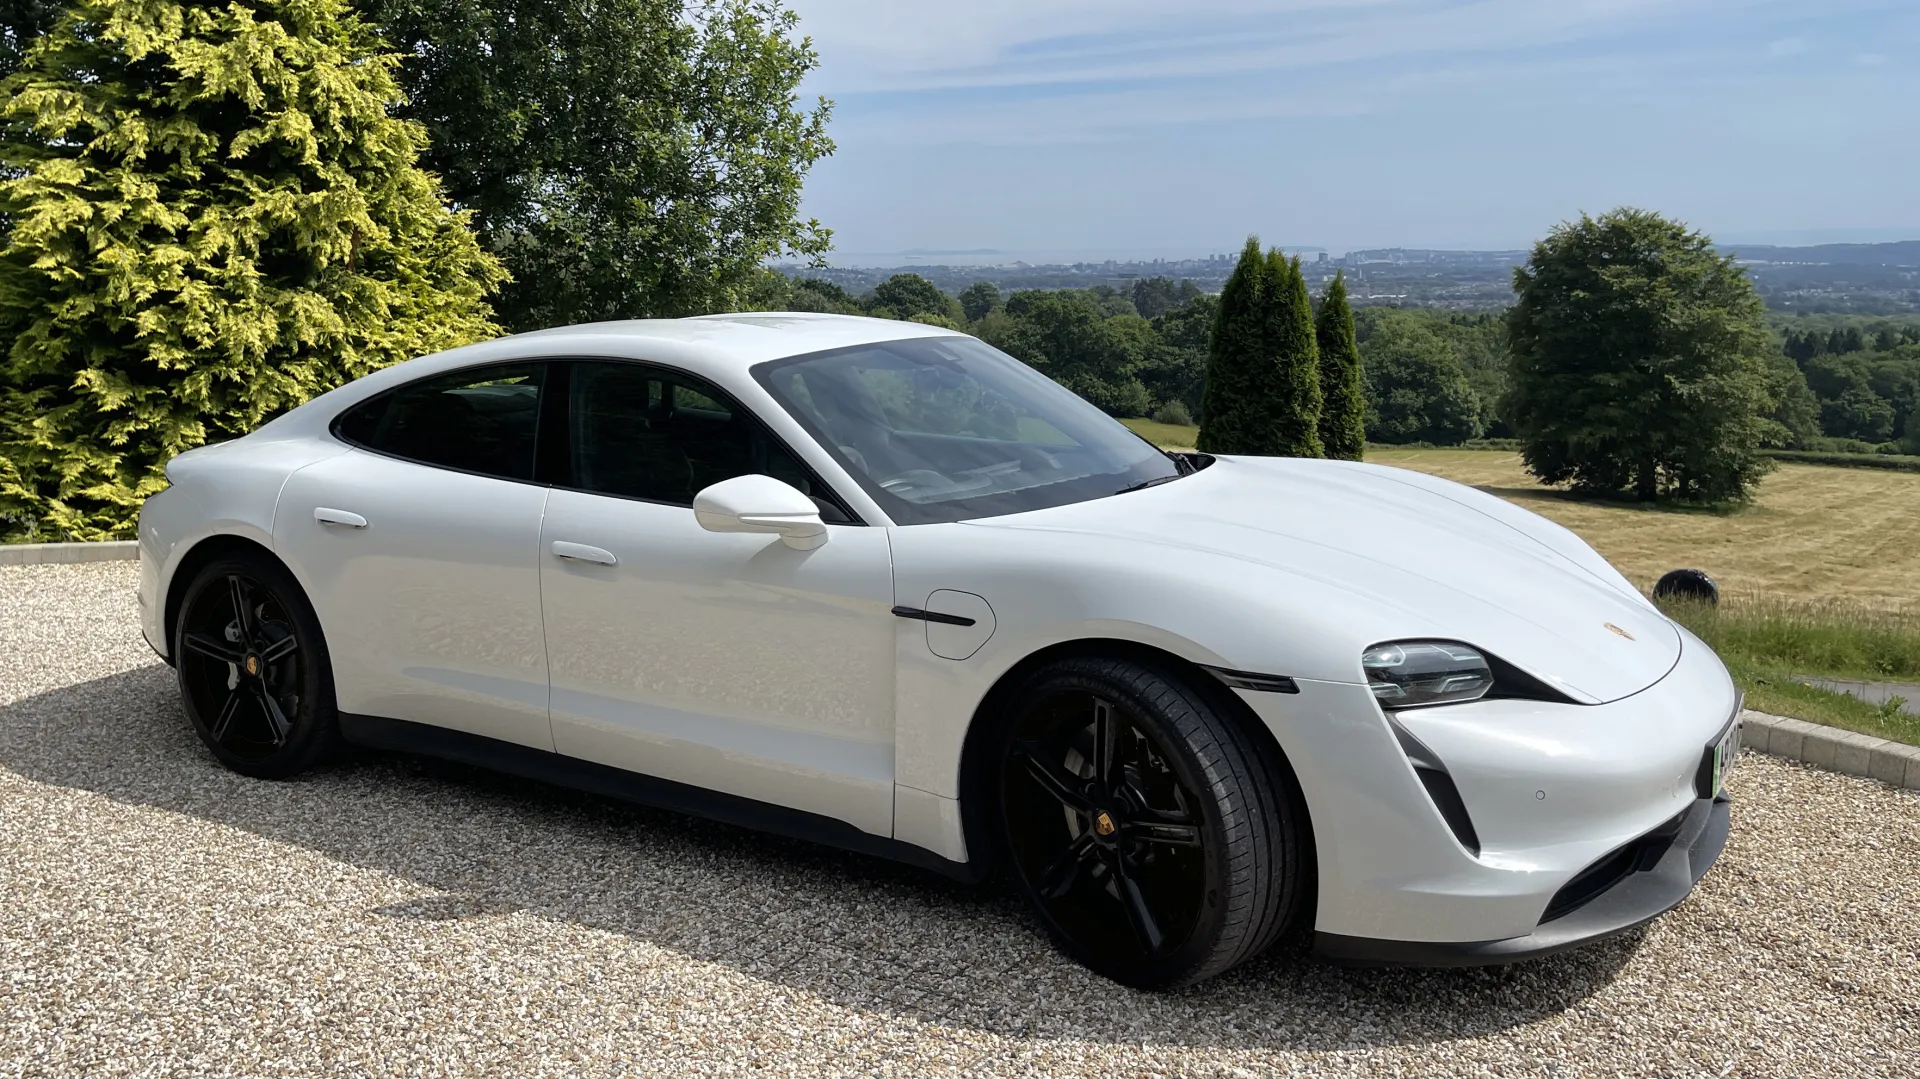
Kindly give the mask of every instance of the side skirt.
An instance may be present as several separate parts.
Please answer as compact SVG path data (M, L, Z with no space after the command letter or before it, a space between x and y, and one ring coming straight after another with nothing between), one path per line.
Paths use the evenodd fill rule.
M982 877L976 864L952 861L916 845L866 832L845 821L463 732L409 721L340 712L340 730L347 742L366 748L440 758L550 784L913 865L965 883L977 883Z

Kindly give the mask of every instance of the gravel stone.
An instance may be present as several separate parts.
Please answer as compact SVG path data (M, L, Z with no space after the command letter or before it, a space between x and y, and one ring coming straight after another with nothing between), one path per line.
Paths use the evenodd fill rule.
M182 720L172 679L137 634L134 563L0 567L0 1076L238 1075L1419 1076L1917 1076L1920 1060L1920 795L1751 754L1734 771L1735 833L1721 862L1685 904L1641 931L1572 953L1504 968L1442 971L1349 970L1290 955L1269 956L1178 995L1141 994L1101 980L1060 957L1006 891L968 888L892 864L437 763L369 755L289 783L254 782L219 768Z

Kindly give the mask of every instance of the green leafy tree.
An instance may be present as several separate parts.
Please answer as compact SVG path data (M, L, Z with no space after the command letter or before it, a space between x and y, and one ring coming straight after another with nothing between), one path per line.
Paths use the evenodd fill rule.
M845 314L862 314L862 309L857 300L838 284L819 278L798 278L788 294L788 306L792 311Z
M1802 449L1811 447L1821 435L1819 402L1810 389L1805 375L1787 355L1778 355L1768 358L1768 392L1776 403L1771 417L1781 428L1774 441L1783 448Z
M1158 341L1150 323L1136 315L1107 316L1096 294L1085 290L1032 291L1017 292L1007 300L1005 324L981 327L983 339L1031 365L1110 414L1118 416L1145 416L1151 409L1151 399L1137 373Z
M830 245L830 231L799 213L802 184L811 167L835 148L826 133L830 102L801 106L796 88L818 62L809 40L797 36L795 14L771 0L357 0L405 59L399 73L407 95L401 114L426 124L432 139L423 164L443 177L451 201L472 211L485 244L502 255L515 278L497 302L501 320L514 331L602 319L679 316L748 306L759 268L776 256L818 261Z
M1192 281L1184 279L1178 281L1162 276L1137 279L1125 293L1139 315L1153 320L1169 311L1191 304L1201 293Z
M1365 395L1361 375L1361 358L1356 341L1354 320L1342 271L1335 273L1315 318L1319 355L1319 380L1323 398L1319 420L1319 433L1325 455L1338 460L1362 460L1365 444Z
M1453 348L1427 321L1407 312L1389 312L1390 317L1378 323L1360 348L1363 358L1367 437L1376 442L1390 444L1422 442L1438 445L1458 444L1481 434L1477 400Z
M1002 306L1002 299L999 287L991 281L979 281L970 285L960 293L959 300L965 319L969 322L977 322Z
M1820 401L1820 422L1823 432L1830 437L1850 439L1871 443L1887 441L1895 431L1893 406L1864 385L1849 385L1838 396Z
M1153 400L1162 406L1179 405L1190 419L1200 412L1207 370L1209 339L1218 314L1218 296L1202 294L1183 306L1171 309L1150 321L1159 341L1141 368L1140 376Z
M877 314L884 310L884 316L905 320L922 315L937 315L952 322L961 317L960 305L921 275L910 273L893 275L876 287L871 298L870 311Z
M160 0L78 0L34 46L0 92L5 101L0 209L14 225L0 256L0 341L10 342L0 383L0 507L10 534L97 539L128 534L142 498L164 487L163 464L184 449L239 434L320 392L393 362L493 335L486 297L505 277L497 261L478 246L464 215L448 211L435 178L417 165L426 132L389 114L400 99L393 58L339 0L234 0L215 6Z
M1894 433L1896 418L1893 405L1876 391L1872 368L1864 355L1856 353L1826 353L1808 362L1805 371L1805 379L1818 401L1821 431L1827 436L1875 443L1887 440Z
M1892 408L1895 437L1902 438L1919 428L1913 417L1920 412L1920 346L1901 345L1883 354L1872 370L1870 385L1874 392L1889 403Z
M1513 359L1508 394L1502 408L1520 439L1527 468L1546 483L1568 483L1583 493L1629 492L1650 501L1664 494L1712 502L1748 499L1769 464L1758 449L1779 437L1767 384L1767 355L1773 350L1759 297L1734 259L1717 254L1706 236L1649 212L1625 208L1559 225L1533 248L1528 263L1513 273L1518 300L1506 316Z

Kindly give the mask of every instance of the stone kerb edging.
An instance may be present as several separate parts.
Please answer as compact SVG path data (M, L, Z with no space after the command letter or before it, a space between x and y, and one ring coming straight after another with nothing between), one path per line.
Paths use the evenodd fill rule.
M1896 787L1920 791L1920 748L1893 741L1798 720L1748 710L1743 712L1742 748L1806 763L1842 773L1876 779Z
M134 560L138 558L138 541L110 541L106 542L78 542L31 544L0 544L0 566L75 563Z

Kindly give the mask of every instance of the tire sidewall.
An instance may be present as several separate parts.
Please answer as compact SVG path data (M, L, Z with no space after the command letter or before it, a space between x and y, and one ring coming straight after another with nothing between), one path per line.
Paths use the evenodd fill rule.
M190 582L179 605L173 632L174 664L182 709L203 744L227 769L257 778L283 778L299 773L330 756L337 747L337 721L329 657L321 627L303 591L287 569L268 559L242 556L223 556L203 567ZM299 706L294 713L292 734L276 753L264 758L248 760L230 752L213 740L210 724L197 707L188 686L183 645L189 613L206 590L234 574L244 575L268 589L288 616L302 656Z
M1157 709L1133 689L1066 660L1036 673L1013 697L1014 706L999 735L999 753L993 773L993 802L1007 871L1058 946L1076 961L1109 978L1134 987L1153 989L1184 983L1188 974L1211 958L1226 918L1226 835L1217 795L1218 781L1193 754L1185 737L1159 714ZM1201 820L1205 895L1199 920L1181 946L1164 956L1138 961L1095 953L1073 938L1056 920L1013 855L1015 822L1006 813L1004 762L1012 741L1030 712L1041 702L1060 692L1090 692L1120 705L1128 714L1128 720L1147 734L1182 785L1198 796L1195 811ZM1186 706L1197 710L1204 704L1177 679L1155 668L1143 667L1145 672L1177 691Z

